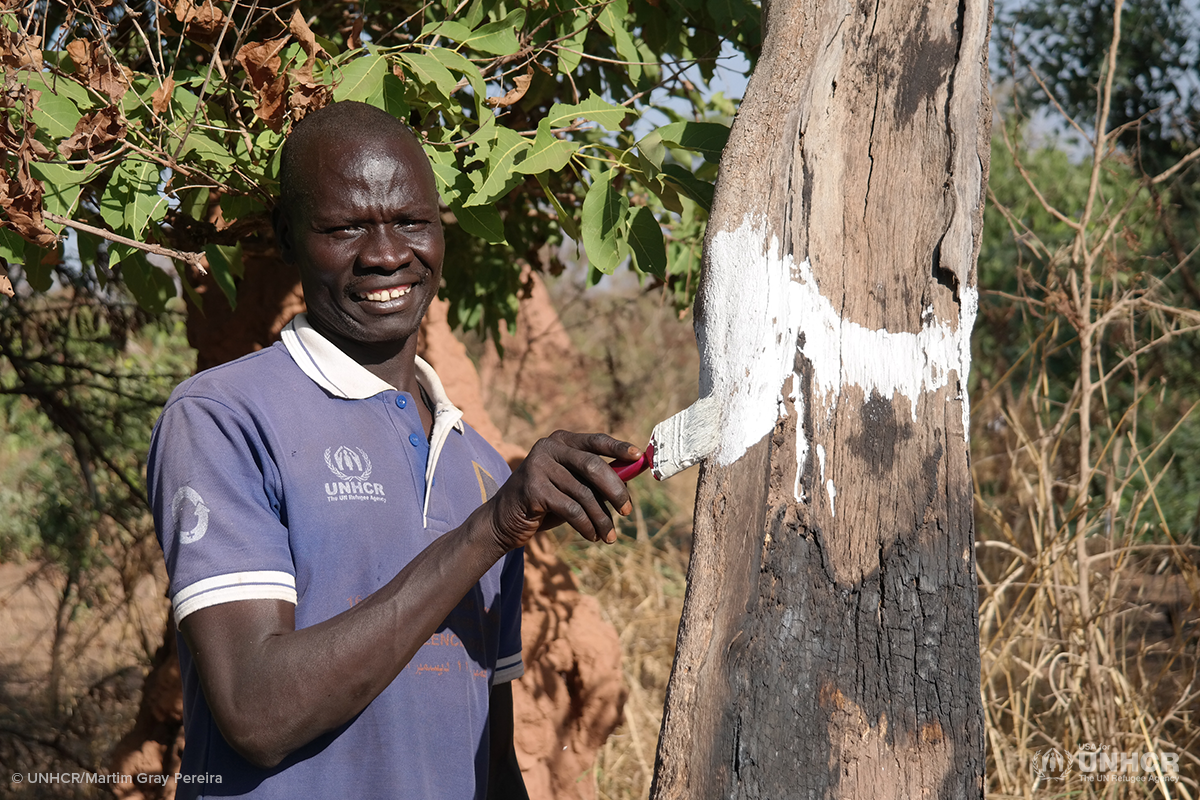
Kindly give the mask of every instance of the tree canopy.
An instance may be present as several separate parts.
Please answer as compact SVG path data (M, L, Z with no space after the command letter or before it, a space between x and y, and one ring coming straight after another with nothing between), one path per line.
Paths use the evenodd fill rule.
M458 324L488 330L514 320L521 260L556 273L563 265L540 249L567 236L584 246L593 278L626 263L686 304L695 283L700 237L733 104L703 91L726 41L752 62L760 42L759 8L746 0L545 0L533 4L490 0L417 4L94 0L86 3L10 3L0 25L6 87L2 99L5 172L0 190L0 255L37 292L61 282L120 280L146 311L160 311L177 292L175 279L148 255L175 258L182 290L200 304L191 284L196 268L207 267L233 305L242 268L237 244L246 236L267 233L281 145L290 127L311 110L337 100L363 100L405 119L417 130L434 164L442 196L458 227L450 235L459 248L444 291ZM633 123L654 108L668 123L648 132Z

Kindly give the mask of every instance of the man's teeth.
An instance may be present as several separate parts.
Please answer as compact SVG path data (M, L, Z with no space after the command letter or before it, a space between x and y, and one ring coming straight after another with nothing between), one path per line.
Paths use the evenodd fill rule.
M389 290L383 290L367 293L362 296L366 299L373 301L381 302L400 297L408 293L411 289L411 285L394 288Z

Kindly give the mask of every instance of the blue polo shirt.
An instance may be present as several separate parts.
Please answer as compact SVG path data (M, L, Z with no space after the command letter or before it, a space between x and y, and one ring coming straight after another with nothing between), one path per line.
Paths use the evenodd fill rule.
M153 434L148 471L155 522L170 578L170 595L177 622L204 607L244 599L279 599L295 604L296 628L311 627L348 609L387 583L433 540L459 526L510 475L505 461L460 417L430 366L418 358L417 380L435 405L433 434L427 441L416 404L423 400L395 389L352 360L310 326L301 313L284 330L281 343L185 380L172 394ZM491 686L522 675L520 619L524 553L514 550L487 572L384 692L351 722L301 748L273 770L253 767L227 744L210 715L190 653L179 638L186 742L177 797L332 798L485 798L489 759L488 703Z

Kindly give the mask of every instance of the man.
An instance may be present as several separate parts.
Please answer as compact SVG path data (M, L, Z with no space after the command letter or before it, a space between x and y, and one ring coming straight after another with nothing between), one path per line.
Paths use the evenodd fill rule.
M151 447L150 485L182 646L186 739L179 796L412 798L524 797L513 749L511 680L520 676L521 548L534 533L565 521L590 540L616 540L606 503L626 515L631 509L629 495L604 458L637 458L637 448L606 436L557 433L539 442L511 477L502 459L460 418L430 367L416 357L417 330L440 282L444 247L434 175L415 135L388 114L360 103L338 103L311 115L298 125L284 148L275 225L284 260L299 270L308 310L287 325L280 344L192 377L174 392L157 426Z

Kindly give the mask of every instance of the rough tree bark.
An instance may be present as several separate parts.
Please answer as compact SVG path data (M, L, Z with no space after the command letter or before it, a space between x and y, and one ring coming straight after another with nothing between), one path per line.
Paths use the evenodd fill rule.
M696 313L702 393L723 403L720 444L701 473L689 584L657 758L652 798L982 798L984 762L966 386L990 130L986 59L991 10L988 0L777 0L765 8L765 45L722 159Z

